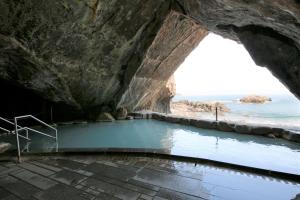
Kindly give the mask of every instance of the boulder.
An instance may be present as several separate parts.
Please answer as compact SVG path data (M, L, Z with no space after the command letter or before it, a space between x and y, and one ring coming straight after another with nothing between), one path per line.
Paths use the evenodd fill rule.
M267 127L263 126L265 127L252 127L251 133L255 135L267 135L273 133L273 129L271 127Z
M234 130L236 131L234 132L246 134L251 134L251 127L247 125L235 125Z
M200 128L209 129L216 129L217 125L217 122L213 121L203 120L191 119L190 121L190 125Z
M122 120L126 119L128 112L127 114L127 109L123 107L119 107L121 108L118 108L116 112L115 117L117 120Z
M13 146L9 143L0 142L0 154L5 152L9 150L9 149Z
M229 132L233 132L234 130L234 125L229 123L220 121L220 122L217 123L217 129L221 131Z

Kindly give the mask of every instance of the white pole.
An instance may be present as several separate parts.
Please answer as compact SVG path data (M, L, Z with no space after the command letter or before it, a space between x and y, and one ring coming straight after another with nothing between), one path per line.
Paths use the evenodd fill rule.
M17 120L16 116L14 120L15 124L15 132L16 136L17 150L17 157L19 164L21 162L21 158L20 147L19 140L18 129Z

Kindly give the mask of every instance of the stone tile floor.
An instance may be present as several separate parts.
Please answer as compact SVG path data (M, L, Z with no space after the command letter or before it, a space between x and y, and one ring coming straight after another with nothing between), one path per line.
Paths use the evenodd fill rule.
M218 168L207 165L196 165L192 163L145 157L108 156L98 155L99 156L37 157L28 158L20 164L16 164L12 162L0 162L0 200L7 200L31 199L38 200L88 200L111 199L163 200L166 199L184 200L188 199L193 200L205 199L216 200L248 200L258 200L262 199L267 200L279 200L296 199L296 195L300 192L300 183L291 182L228 169Z

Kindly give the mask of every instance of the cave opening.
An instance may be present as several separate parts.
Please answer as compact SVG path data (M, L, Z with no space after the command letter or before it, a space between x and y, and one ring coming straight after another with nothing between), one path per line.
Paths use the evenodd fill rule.
M279 122L285 125L293 126L300 123L300 102L267 68L263 67L257 66L248 52L243 45L210 32L187 57L184 62L180 65L174 74L176 86L176 93L171 103L171 114L210 119L215 119L215 112L214 107L215 103L219 105L221 110L224 109L221 119L233 121L251 122L252 123L261 122L269 124L276 124ZM251 104L244 104L240 101L244 98L252 97L261 98L265 97L273 101L256 104L252 102ZM184 101L191 102L199 102L198 108L192 108L183 104Z

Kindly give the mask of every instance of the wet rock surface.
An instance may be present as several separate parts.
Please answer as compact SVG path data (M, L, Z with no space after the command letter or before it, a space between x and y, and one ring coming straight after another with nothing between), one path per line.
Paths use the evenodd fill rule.
M246 199L244 198L261 200L266 199L289 199L298 198L297 194L300 186L298 182L292 182L285 180L258 175L254 173L247 173L231 169L223 168L205 164L173 160L138 156L116 155L72 155L68 156L61 156L26 158L20 165L12 162L0 162L0 193L2 199L16 199L61 200L70 199L74 200L99 199L135 199L139 200L150 199L156 200L167 199L175 199L182 200L189 199L194 200L207 199ZM261 188L269 188L262 191ZM254 183L256 187L252 187Z
M300 62L299 58L300 38L300 6L298 1L291 0L259 1L231 0L220 1L193 0L189 1L181 0L131 1L83 0L85 1L69 0L64 1L56 0L50 1L18 0L5 0L0 2L0 80L5 82L10 89L6 91L7 101L1 100L0 105L8 106L13 99L15 105L27 102L26 106L20 106L14 114L43 113L46 117L51 107L56 111L55 119L64 114L66 118L88 118L96 116L103 111L103 107L109 107L113 111L120 107L124 107L130 111L142 109L152 109L156 111L169 112L169 101L174 93L166 91L166 85L170 77L187 56L210 31L242 43L258 65L266 67L290 89L296 96L300 97ZM23 95L13 92L17 88L25 92L30 97L18 101ZM39 98L39 104L28 108L29 103ZM10 107L5 115L9 115Z

